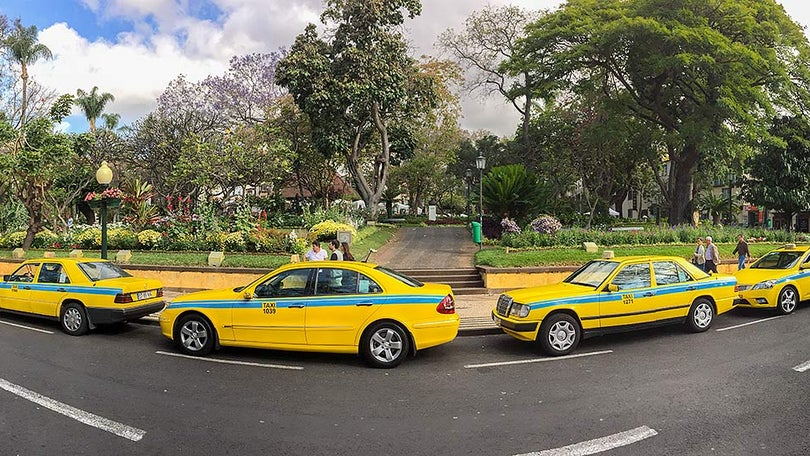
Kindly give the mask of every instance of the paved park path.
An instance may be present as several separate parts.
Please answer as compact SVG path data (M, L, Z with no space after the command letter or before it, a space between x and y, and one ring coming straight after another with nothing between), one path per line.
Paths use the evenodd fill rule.
M395 237L379 249L377 253L372 254L369 261L395 269L447 269L470 268L474 267L473 257L478 248L472 241L470 232L465 227L403 227L399 229Z

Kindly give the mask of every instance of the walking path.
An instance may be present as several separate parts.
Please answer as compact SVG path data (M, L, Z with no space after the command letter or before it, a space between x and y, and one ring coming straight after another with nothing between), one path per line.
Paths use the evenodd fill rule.
M435 226L431 227L404 227L399 229L397 235L370 257L369 261L395 269L445 269L468 268L474 267L474 254L478 247L472 242L469 231L463 227L448 227Z

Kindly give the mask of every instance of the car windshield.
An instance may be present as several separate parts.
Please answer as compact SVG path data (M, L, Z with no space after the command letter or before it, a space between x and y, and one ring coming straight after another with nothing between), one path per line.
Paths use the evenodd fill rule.
M616 268L619 264L614 261L593 260L583 266L566 278L563 282L597 288Z
M790 251L774 251L767 254L751 266L752 269L788 269L794 267L804 252Z
M126 277L131 277L131 275L113 263L105 262L83 262L78 264L79 267L86 276L92 281L96 281L108 279L112 279Z
M412 287L419 287L423 286L423 283L415 279L398 272L378 265L375 269L388 275Z

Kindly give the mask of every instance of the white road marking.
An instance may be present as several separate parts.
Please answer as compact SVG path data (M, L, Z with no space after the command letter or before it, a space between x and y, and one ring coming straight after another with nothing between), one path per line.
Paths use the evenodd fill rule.
M486 367L516 365L563 360L583 357L599 355L613 353L612 349L603 351L561 356L557 357L539 358L514 361L477 364L470 364L463 366L468 369Z
M304 368L299 366L295 366L271 364L267 364L229 360L225 360L210 358L206 358L162 351L155 351L156 354L185 358L199 361L203 361L226 364L243 365L248 366L279 369L294 370L303 370Z
M717 332L720 332L739 328L751 325L756 324L775 319L784 317L780 315L778 316L770 317L741 324L733 326L722 328L716 329Z
M47 397L18 385L9 382L4 379L0 378L0 388L18 396L82 423L136 442L142 439L146 431L125 425L85 411L76 408Z
M27 326L13 323L10 322L0 321L1 324L3 324L11 326L30 330L48 334L54 334L54 332Z
M810 361L808 361L793 367L794 372L795 371L800 372L804 372L808 370L810 370Z
M611 435L559 448L517 455L515 456L578 456L595 454L621 447L655 436L657 432L647 426L642 426L637 428Z

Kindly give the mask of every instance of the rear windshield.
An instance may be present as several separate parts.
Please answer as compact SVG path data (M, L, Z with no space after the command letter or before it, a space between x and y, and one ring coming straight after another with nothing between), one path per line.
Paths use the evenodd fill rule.
M91 281L95 281L125 277L131 277L131 275L113 263L105 262L85 262L77 264L82 271Z
M378 265L375 269L402 282L412 287L420 287L424 285L423 283L415 279L403 274L398 272Z

